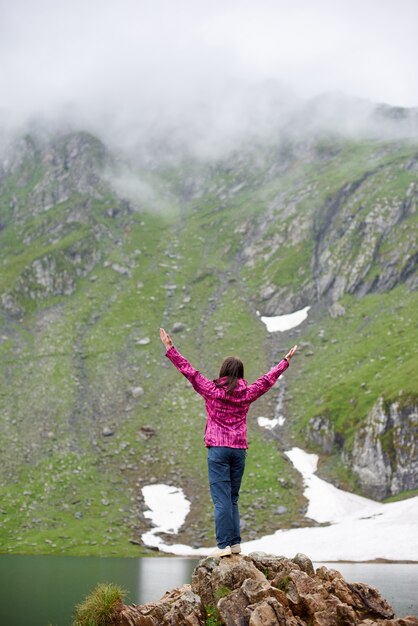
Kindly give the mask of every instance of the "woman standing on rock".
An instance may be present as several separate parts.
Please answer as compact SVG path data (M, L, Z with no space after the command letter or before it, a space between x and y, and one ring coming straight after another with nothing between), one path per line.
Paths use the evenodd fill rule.
M238 506L239 491L245 466L247 444L246 435L246 418L250 404L269 390L288 366L298 346L293 347L284 358L266 374L249 386L245 380L243 363L236 357L227 357L222 364L218 379L212 381L206 378L189 363L175 348L170 337L164 329L160 328L160 337L167 351L166 355L175 366L190 382L196 391L205 399L207 415L205 435L205 443L208 450L208 472L211 496L214 504L215 516L216 539L218 548L212 555L217 556L225 556L241 553L240 521Z

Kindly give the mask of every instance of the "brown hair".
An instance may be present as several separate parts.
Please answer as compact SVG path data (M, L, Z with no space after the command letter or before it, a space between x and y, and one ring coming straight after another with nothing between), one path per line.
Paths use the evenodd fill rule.
M219 378L226 377L228 378L227 382L228 386L228 392L231 393L236 386L239 379L244 377L244 368L243 364L241 360L235 357L226 357L223 362L220 369Z

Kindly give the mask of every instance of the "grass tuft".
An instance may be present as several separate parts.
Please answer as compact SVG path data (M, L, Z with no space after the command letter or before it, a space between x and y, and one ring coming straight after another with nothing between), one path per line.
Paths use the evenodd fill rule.
M73 622L73 626L107 626L111 624L113 614L117 605L121 603L126 593L121 587L113 584L106 584L102 583L97 585L95 589L87 596L83 602L76 606L75 617Z
M222 623L217 608L209 605L208 605L206 606L205 607L206 616L205 625L208 626L222 626Z
M215 598L219 601L221 598L226 597L231 593L232 593L232 591L229 587L223 586L222 585L216 590L215 594Z
M285 575L279 582L277 585L277 588L286 593L287 592L290 580L289 576Z

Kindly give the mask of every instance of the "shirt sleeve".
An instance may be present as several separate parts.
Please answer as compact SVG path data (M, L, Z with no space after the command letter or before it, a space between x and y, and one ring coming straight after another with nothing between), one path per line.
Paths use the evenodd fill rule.
M289 362L285 359L283 359L274 367L266 374L259 378L255 382L248 386L247 391L247 396L249 401L253 402L270 389L278 379L283 372L289 367Z
M182 374L186 377L197 392L205 398L212 396L214 392L218 389L214 382L205 377L189 363L187 359L181 355L173 345L166 353L165 355Z

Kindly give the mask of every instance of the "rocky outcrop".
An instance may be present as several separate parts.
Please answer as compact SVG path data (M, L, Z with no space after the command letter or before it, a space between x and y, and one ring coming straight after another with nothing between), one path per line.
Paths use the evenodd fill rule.
M183 585L183 586L166 593L160 601L140 606L136 605L127 606L122 604L115 608L111 621L107 623L117 626L158 626L169 625L200 626L205 624L205 611L202 603L200 599L191 589L190 585Z
M21 315L24 308L21 304L25 299L40 300L53 296L62 295L70 295L75 291L77 278L86 276L98 262L100 255L97 244L92 237L79 241L62 250L57 250L34 260L21 273L17 279L13 291L2 294L1 301L2 307L12 315Z
M49 211L53 206L67 201L76 193L82 195L87 194L91 199L100 197L103 190L103 185L100 175L100 171L108 158L103 144L93 136L87 133L79 132L61 136L45 143L38 139L26 138L25 142L21 141L24 146L30 146L32 151L25 154L23 147L20 148L21 157L9 165L8 173L17 177L19 187L28 191L27 198L23 197L21 201L17 195L13 207L13 215L15 223L22 223L35 216Z
M104 180L103 171L110 161L110 157L102 143L87 133L79 132L45 139L27 136L16 141L9 148L8 157L0 161L0 195L3 205L0 229L11 228L19 244L19 261L9 258L4 264L10 275L7 287L0 295L0 305L9 315L20 316L25 312L27 300L40 300L59 295L69 296L75 291L77 279L86 276L97 263L100 257L100 241L106 234L105 226L98 224L93 204L109 193L109 184ZM102 207L108 211L108 217L129 211L127 204L115 199L121 206L117 208ZM24 248L29 252L25 255L21 254Z
M386 403L383 398L379 398L367 417L366 424L356 432L352 454L345 454L345 461L349 463L359 480L361 487L365 494L377 499L381 499L405 490L418 488L418 401Z
M358 180L346 185L317 212L316 219L316 243L313 260L313 275L317 288L317 296L320 300L325 297L332 302L338 301L344 293L354 293L360 296L370 292L382 292L390 290L397 284L411 278L417 268L416 249L413 234L405 237L401 246L397 245L399 235L397 229L402 225L416 212L418 189L414 183L410 184L404 196L392 196L373 202L368 206L363 203L366 196L384 173L384 167L381 172L378 170L366 172Z
M322 567L315 571L309 558L301 554L292 559L253 552L249 557L235 556L222 559L210 557L201 560L193 573L191 585L186 585L165 594L160 601L140 606L136 605L127 606L120 604L115 609L110 623L116 626L204 626L208 624L222 626L334 626L338 624L348 626L418 626L418 619L411 616L396 620L392 608L376 589L364 583L348 583L338 571Z
M327 454L331 454L333 450L335 439L335 432L331 421L325 416L314 416L309 421L307 433L311 441L318 446Z
M343 314L343 307L332 307L347 293L361 296L374 292L383 293L404 282L412 289L416 288L418 259L416 248L416 227L410 225L417 210L418 186L413 181L401 190L393 190L378 200L374 198L374 189L380 187L390 173L384 164L365 172L357 179L346 183L333 192L312 211L306 210L302 220L299 210L289 211L291 207L303 206L306 201L303 191L298 190L286 198L280 198L280 214L272 212L263 214L257 229L245 231L242 258L248 268L260 268L260 294L258 302L264 315L275 315L297 309L317 301L324 302L330 306L330 314L335 317ZM306 191L312 204L318 196L318 190L307 186ZM286 248L291 243L294 254L287 256ZM278 261L277 269L270 273L269 263L273 268ZM411 168L406 163L404 169Z

